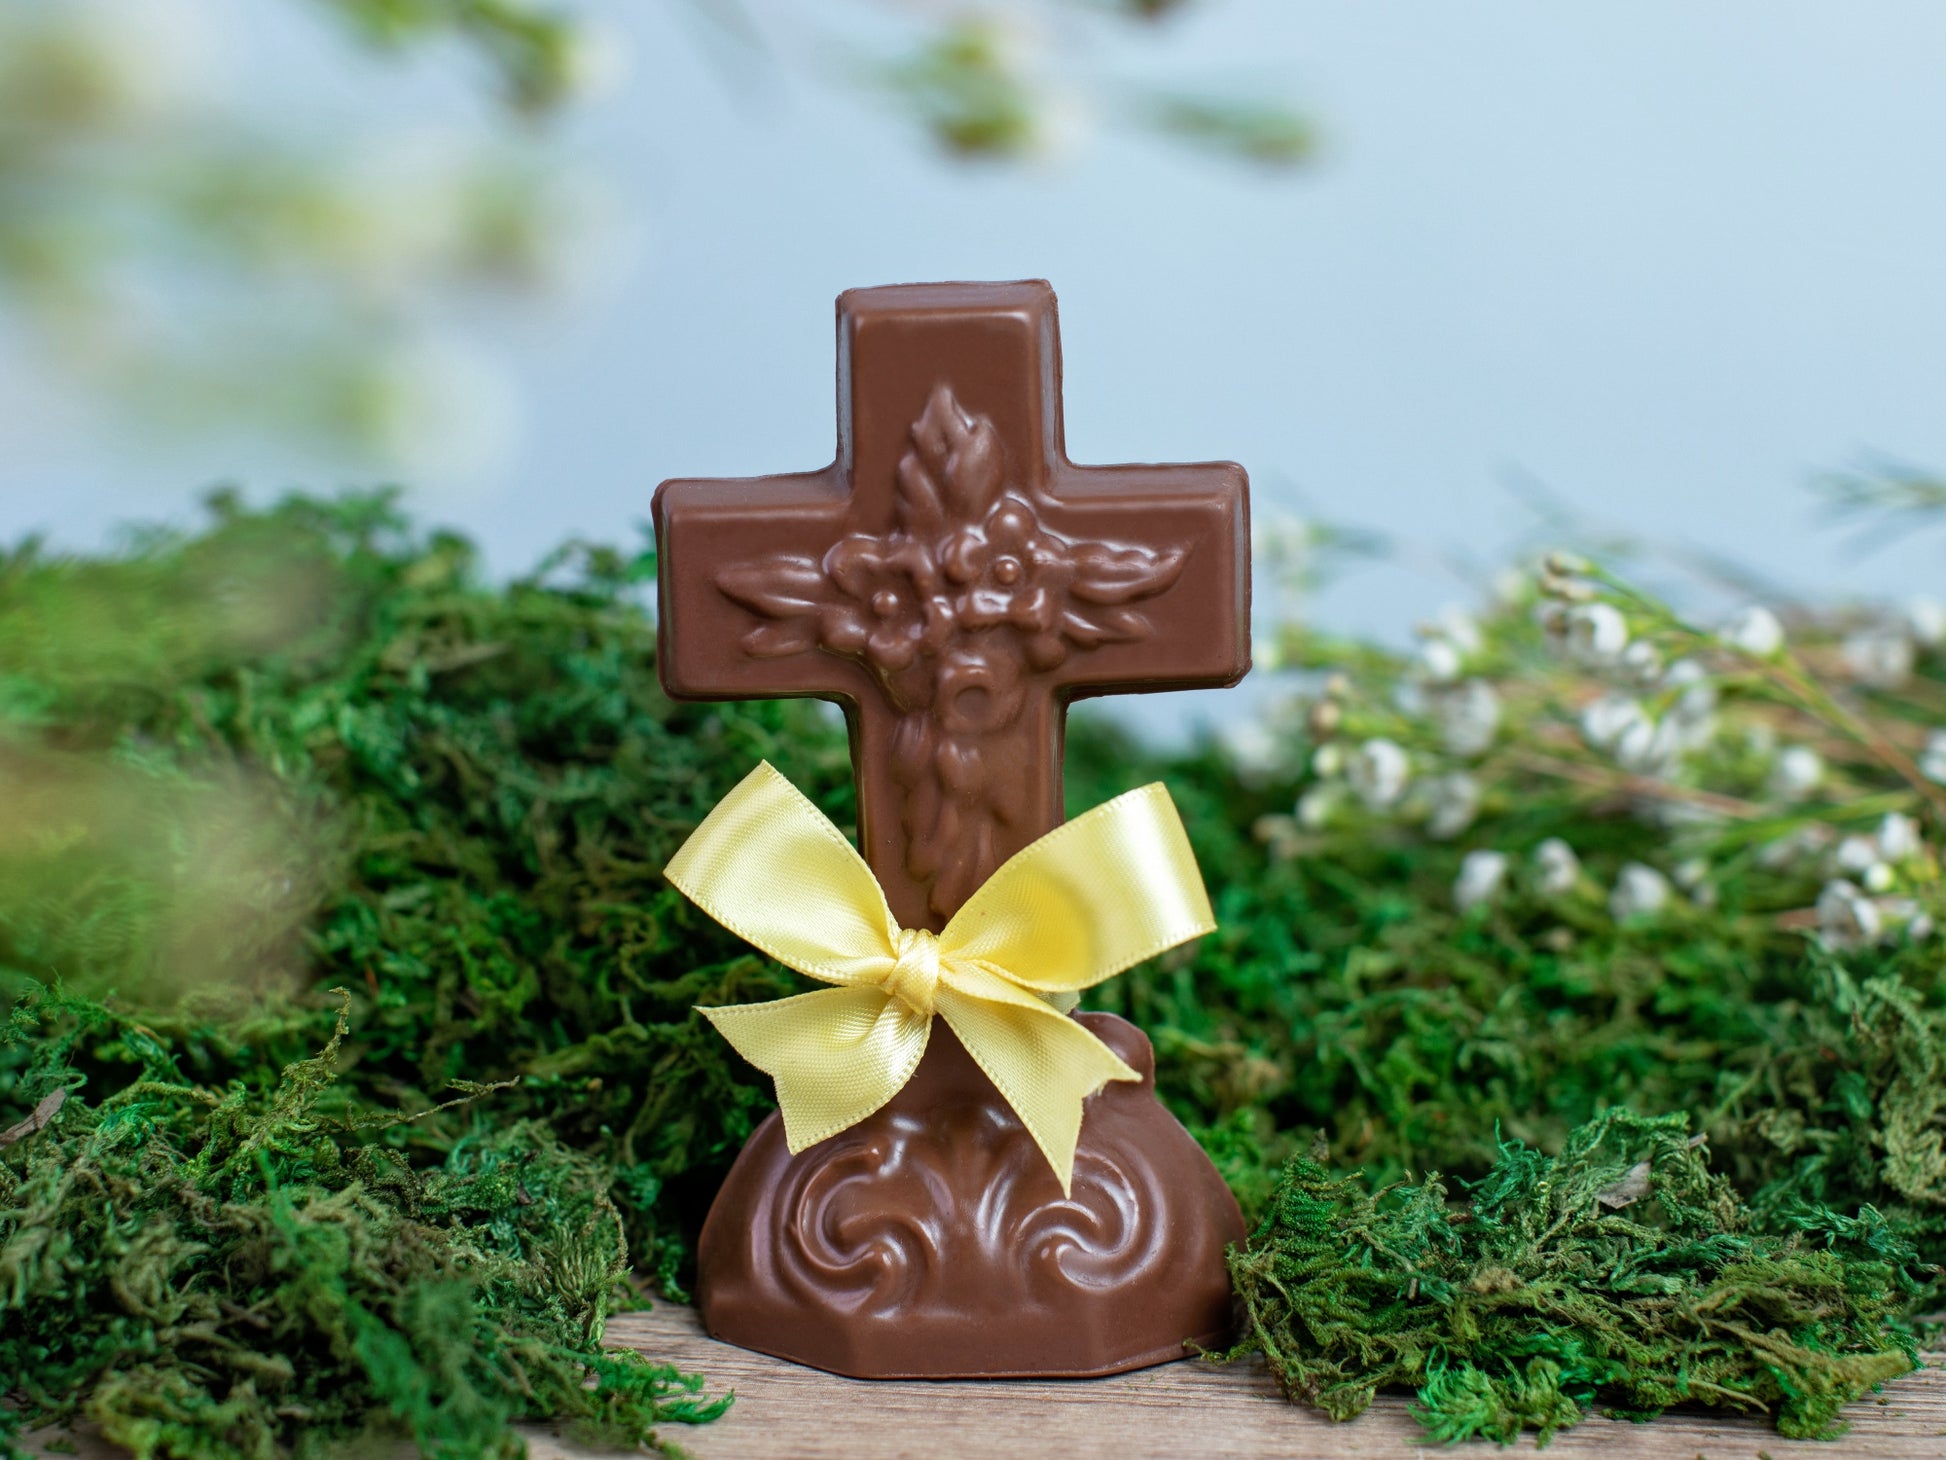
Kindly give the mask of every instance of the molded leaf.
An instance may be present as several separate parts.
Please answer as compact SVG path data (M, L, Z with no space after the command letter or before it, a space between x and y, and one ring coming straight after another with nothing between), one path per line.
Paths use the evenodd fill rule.
M757 658L773 658L784 657L809 650L817 645L817 633L814 621L807 617L761 624L746 633L741 641L746 653Z
M716 573L715 584L725 596L759 614L780 619L811 615L835 599L832 586L816 560L789 553L723 567Z
M1118 548L1105 544L1080 545L1073 554L1076 570L1071 590L1076 598L1095 604L1123 604L1159 594L1175 584L1187 559L1186 549L1172 549L1161 554L1145 548Z
M908 499L907 461L924 467L924 480L958 525L969 525L982 519L1001 493L1004 476L1004 448L989 418L969 415L960 406L948 385L937 384L921 417L913 425L911 433L915 448L901 463L900 475L902 511L911 499L915 513L920 510L917 497Z

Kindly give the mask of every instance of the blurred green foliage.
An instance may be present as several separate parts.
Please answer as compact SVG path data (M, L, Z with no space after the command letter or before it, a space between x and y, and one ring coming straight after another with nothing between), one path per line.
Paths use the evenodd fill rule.
M573 295L593 273L625 212L602 176L562 150L550 122L627 71L619 40L594 6L521 0L304 0L246 30L222 0L10 0L0 11L0 339L49 402L93 407L131 441L212 435L440 485L476 480L503 459L517 431L519 390L486 326ZM732 0L692 0L745 61L761 58L880 99L952 154L1014 160L1050 148L1084 109L1261 161L1292 162L1303 152L1304 125L1281 103L1150 91L1089 71L1088 58L1104 35L1154 23L1169 6L1092 6L1056 0L909 15L886 3L743 8ZM433 123L356 70L373 56L455 54L481 64L504 105ZM369 102L348 114L316 79L346 72ZM644 71L702 63L680 46L642 61Z
M1293 1374L1329 1369L1338 1396L1412 1383L1441 1434L1559 1426L1595 1403L1641 1411L1683 1396L1594 1363L1549 1381L1506 1357L1538 1331L1516 1311L1489 1334L1451 1294L1499 1262L1531 1289L1526 1261L1440 1193L1485 1177L1470 1210L1531 1236L1545 1179L1601 1194L1647 1160L1640 1208L1619 1225L1582 1202L1573 1241L1630 1259L1578 1277L1576 1318L1546 1327L1549 1362L1625 1311L1645 1354L1667 1353L1689 1309L1637 1304L1614 1274L1649 1270L1746 1304L1742 1261L1763 1262L1778 1332L1833 1359L1800 1365L1825 1399L1779 1394L1756 1375L1767 1337L1716 1336L1726 1403L1813 1430L1911 1347L1899 1320L1938 1309L1946 1247L1946 977L1927 919L1937 897L1937 813L1879 742L1925 759L1923 722L1944 680L1935 648L1918 652L1900 687L1861 687L1843 676L1854 619L1797 622L1768 658L1699 632L1592 573L1547 571L1478 622L1443 624L1416 658L1294 632L1284 647L1307 690L1246 738L1160 755L1083 712L1070 736L1069 801L1078 809L1160 777L1180 804L1222 921L1218 933L1110 982L1091 1001L1134 1019L1156 1042L1160 1093L1200 1137L1261 1229L1243 1263L1323 1274L1247 1332ZM411 1194L495 1140L541 1151L543 1128L617 1210L637 1269L679 1293L702 1214L772 1093L692 1012L695 1005L766 999L802 988L673 893L659 869L717 799L759 758L776 762L843 827L855 820L844 730L820 705L674 705L656 685L652 551L571 545L504 587L484 583L462 538L413 530L384 496L250 508L222 498L201 535L152 535L118 560L55 560L29 544L0 561L0 766L11 768L0 901L0 994L61 1038L21 1027L0 1058L0 1223L0 1273L37 1261L52 1209L18 1197L95 1153L102 1122L126 1107L168 1139L140 1159L193 1166L230 1139L254 1141L322 1202L395 1204L373 1230L466 1245L471 1221ZM1458 1246L1414 1266L1447 1275L1379 1305L1404 1346L1339 1346L1317 1326L1344 1294L1298 1200L1361 1210L1366 1228L1449 1209ZM143 1393L203 1364L172 1318L124 1299L102 1277L120 1249L98 1244L24 1300L0 1284L0 1344L37 1332L50 1301L72 1302L76 1345L116 1333L150 1366ZM1660 716L1701 681L1625 644L1689 645L1715 695L1672 758L1622 763L1589 708L1633 675ZM29 1371L35 1414L81 1412L133 1393L99 1347ZM329 1359L364 1387L342 1424L434 1425L451 1453L483 1453L374 1378L355 1345ZM166 1172L151 1182L179 1223L220 1195L237 1227L265 1220L270 1188L186 1189ZM1778 776L1800 737L1826 747L1819 780ZM316 1072L299 1126L285 1127L291 1066ZM147 1230L133 1187L115 1187L113 1232ZM173 1272L191 1287L242 1250L220 1245ZM303 1065L335 1038L339 986L350 991L348 1030L329 1065ZM244 1409L279 1444L275 1402L261 1385ZM283 1129L329 1138L337 1156L302 1156ZM434 1109L451 1091L510 1081L462 1107ZM1691 1240L1712 1255L1675 1273L1666 1255ZM30 1117L55 1087L74 1092L42 1125ZM1491 681L1499 711L1483 718L1472 679ZM1600 600L1627 632L1578 620ZM1705 1141L1675 1153L1670 1115ZM475 1289L477 1322L503 1321ZM1409 1193L1373 1194L1417 1171Z

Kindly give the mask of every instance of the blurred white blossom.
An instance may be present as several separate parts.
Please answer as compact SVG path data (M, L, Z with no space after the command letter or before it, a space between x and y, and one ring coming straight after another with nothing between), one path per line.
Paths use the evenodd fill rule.
M1879 910L1853 883L1844 879L1834 879L1826 884L1817 900L1816 908L1820 937L1826 946L1835 949L1853 949L1876 943L1883 929Z
M1935 731L1929 735L1918 762L1920 771L1929 779L1937 783L1946 784L1946 732Z
M1833 867L1840 872L1859 874L1880 860L1879 849L1875 840L1867 836L1855 834L1846 836L1837 844L1831 859Z
M1818 752L1807 746L1797 745L1785 748L1776 758L1767 781L1767 788L1771 795L1784 800L1801 800L1815 791L1822 781L1825 773L1824 762Z
M1599 665L1613 662L1623 653L1629 641L1628 625L1619 610L1606 603L1597 602L1574 606L1568 611L1565 622L1566 641L1570 652L1584 663Z
M1452 772L1428 779L1422 787L1428 809L1426 833L1436 840L1449 840L1460 835L1471 825L1478 813L1481 796L1479 784L1473 776L1463 772Z
M1300 795L1294 809L1295 819L1306 830L1319 830L1329 823L1343 799L1342 787L1335 783L1310 787Z
M1581 871L1579 859L1565 840L1555 837L1543 840L1532 853L1536 889L1543 895L1553 897L1562 896L1573 890L1579 879Z
M1663 673L1663 662L1660 654L1650 642L1644 639L1637 639L1630 642L1619 657L1619 667L1644 688L1651 687L1657 683Z
M1311 760L1312 771L1317 777L1329 779L1341 775L1345 769L1346 759L1344 748L1338 742L1327 742L1314 751Z
M1673 741L1683 751L1701 750L1715 737L1717 726L1715 711L1718 703L1718 690L1703 666L1693 660L1681 660L1669 666L1660 679L1663 691L1679 690L1663 719Z
M1390 739L1376 738L1364 743L1352 756L1347 767L1347 778L1363 802L1372 810L1384 810L1395 806L1403 795L1409 779L1409 760L1404 750Z
M1458 606L1449 604L1441 609L1429 629L1431 634L1445 638L1464 655L1476 654L1483 647L1483 639L1478 624L1473 616Z
M1660 872L1644 864L1630 861L1624 864L1619 871L1609 901L1610 914L1619 922L1660 912L1666 905L1670 895L1670 884Z
M1921 647L1935 650L1946 644L1946 605L1933 597L1922 595L1908 599L1903 610L1905 623L1912 636Z
M1784 645L1785 637L1781 623L1768 608L1753 605L1742 610L1727 624L1720 636L1723 642L1743 652L1759 658L1767 658L1777 653Z
M1878 624L1854 633L1845 639L1841 648L1841 657L1847 673L1855 680L1870 687L1885 689L1897 688L1910 681L1915 655L1913 642L1901 625Z
M1446 749L1455 756L1479 755L1491 746L1501 721L1502 707L1500 697L1491 684L1479 679L1468 679L1433 696L1431 706Z
M1669 775L1675 767L1681 747L1679 737L1670 724L1657 725L1645 717L1628 725L1617 739L1614 749L1617 761L1623 768L1636 775L1662 777Z
M1624 737L1638 726L1653 732L1653 726L1639 702L1627 696L1612 694L1597 698L1583 710L1580 723L1584 737L1591 747L1605 751L1614 751Z
M1218 739L1241 777L1247 782L1262 781L1276 772L1284 762L1284 745L1260 717L1244 716L1226 723L1218 730Z
M1672 870L1672 879L1696 905L1707 908L1715 906L1718 900L1716 888L1710 880L1710 866L1707 860L1701 857L1692 857L1682 862Z
M1917 855L1922 849L1922 841L1917 823L1912 817L1896 812L1888 812L1881 820L1875 839L1880 856L1887 862L1900 863Z
M1453 887L1453 899L1459 909L1464 911L1496 899L1501 891L1508 871L1509 859L1504 853L1491 850L1473 850L1465 856Z
M1417 659L1421 671L1429 680L1440 684L1449 683L1459 677L1463 668L1462 652L1454 643L1442 636L1425 639L1418 650Z
M1795 828L1790 832L1763 845L1757 853L1757 864L1766 870L1782 870L1819 856L1834 840L1835 834L1826 823L1813 822Z

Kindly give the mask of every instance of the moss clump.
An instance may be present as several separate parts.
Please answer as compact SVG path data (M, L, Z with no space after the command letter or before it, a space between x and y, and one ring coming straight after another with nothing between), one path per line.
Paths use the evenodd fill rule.
M1528 1427L1545 1440L1599 1402L1615 1415L1645 1420L1680 1402L1772 1415L1782 1435L1806 1439L1837 1433L1841 1406L1916 1367L1917 1342L1897 1316L1922 1285L1913 1248L1869 1207L1850 1219L1815 1207L1789 1213L1774 1231L1759 1230L1727 1181L1711 1172L1683 1116L1647 1119L1616 1111L1575 1131L1557 1157L1511 1141L1458 1207L1438 1177L1373 1192L1359 1177L1337 1178L1306 1156L1292 1159L1232 1272L1250 1335L1229 1357L1261 1351L1288 1395L1342 1420L1362 1412L1381 1388L1414 1387L1427 1433L1441 1443L1483 1437L1509 1443Z
M33 1127L0 1150L9 1181L145 1159L99 1212L103 1244L205 1222L280 1233L291 1189L364 1213L386 1285L454 1294L447 1329L486 1324L467 1404L450 1414L442 1454L497 1453L484 1413L533 1414L546 1407L493 1346L516 1341L507 1292L542 1293L595 1210L559 1199L459 1210L439 1194L509 1168L520 1150L621 1214L633 1267L669 1293L684 1287L696 1231L729 1162L772 1103L770 1088L693 1014L694 1005L770 999L803 987L694 910L659 875L681 840L758 758L775 761L843 827L855 820L843 728L807 704L672 705L656 684L651 553L575 546L505 585L484 582L463 539L415 530L382 496L249 509L221 499L205 532L144 537L118 557L55 559L29 545L0 556L0 1011L26 998L44 1024L0 1048L0 1130ZM1082 712L1069 739L1070 804L1078 810L1160 777L1181 804L1222 928L1094 992L1154 1038L1161 1095L1196 1130L1251 1213L1271 1212L1285 1162L1322 1136L1319 1166L1477 1181L1506 1167L1500 1137L1570 1154L1606 1111L1686 1112L1738 1202L1722 1229L1766 1253L1811 1250L1816 1234L1882 1231L1917 1254L1900 1265L1841 1235L1820 1249L1844 1277L1857 1355L1903 1353L1894 1316L1938 1311L1946 1252L1946 949L1921 926L1941 914L1943 815L1879 742L1918 751L1946 688L1946 645L1920 653L1904 690L1823 684L1848 624L1792 623L1793 651L1745 663L1659 610L1603 587L1646 654L1592 666L1560 650L1531 593L1453 637L1434 679L1403 657L1289 630L1290 661L1335 674L1265 729L1275 754L1153 753ZM0 1308L5 1380L42 1412L79 1412L131 1350L154 1367L143 1392L223 1379L194 1324L129 1314L108 1282L78 1281L58 1350L21 1313ZM376 1388L356 1346L333 1349L322 1325L307 1355L341 1425L430 1423L405 1388ZM1455 1398L1490 1379L1498 1425L1569 1417L1467 1329L1442 1350ZM1627 690L1643 720L1683 730L1662 763L1585 734L1594 707ZM230 1432L298 1444L264 1377L221 1390ZM1852 838L1871 841L1873 910L1823 885ZM285 1122L286 1075L331 1045L333 1077ZM1825 775L1815 793L1771 784L1784 751L1818 745ZM1629 863L1661 871L1664 904L1630 910L1614 894ZM1456 901L1455 887L1480 854L1506 858L1493 895ZM284 1352L250 1322L234 1322L224 1363ZM344 1289L397 1333L416 1320L390 1296ZM155 1430L155 1453L201 1455L199 1432ZM437 1109L456 1081L506 1086L470 1106ZM1404 759L1400 787L1368 775L1382 741ZM336 1303L338 1247L318 1242L319 1282ZM54 1219L39 1205L6 1240L34 1244ZM1537 1186L1505 1198L1506 1222L1542 1200ZM43 1125L31 1116L58 1089L79 1091ZM605 1364L585 1330L570 1364ZM1434 1378L1371 1368L1370 1385ZM1581 637L1612 648L1615 622ZM1647 1263L1660 1237L1628 1237Z
M151 1032L90 1002L40 996L16 1007L6 1035L35 1049L22 1081L41 1115L0 1137L0 1365L15 1389L15 1409L0 1409L0 1446L33 1425L84 1418L136 1454L248 1458L335 1453L354 1438L409 1437L427 1457L519 1454L513 1420L558 1421L586 1439L631 1447L654 1442L656 1423L710 1419L728 1402L697 1398L700 1382L633 1353L602 1350L604 1319L629 1267L621 1220L607 1194L614 1174L527 1121L461 1139L440 1166L420 1171L366 1136L384 1117L326 1113L343 1026L317 1056L291 1065L266 1095L193 1086ZM84 1039L132 1063L138 1077L98 1102L88 1099L67 1054Z

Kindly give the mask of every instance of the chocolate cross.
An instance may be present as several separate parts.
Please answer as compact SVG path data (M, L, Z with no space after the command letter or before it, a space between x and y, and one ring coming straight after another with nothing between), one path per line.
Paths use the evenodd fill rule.
M1075 467L1064 456L1055 296L1046 283L906 285L848 292L839 298L839 443L836 463L820 472L755 479L665 481L653 500L660 565L660 671L669 694L682 700L821 696L844 706L859 790L861 848L903 926L937 929L1005 858L1060 823L1065 705L1079 696L1234 684L1249 668L1246 474L1235 464Z

